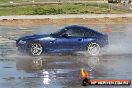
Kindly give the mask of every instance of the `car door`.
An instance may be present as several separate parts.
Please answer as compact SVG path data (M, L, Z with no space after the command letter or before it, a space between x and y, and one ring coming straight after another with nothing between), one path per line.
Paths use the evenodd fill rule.
M74 27L70 28L67 28L60 36L60 37L56 39L56 41L55 45L58 50L65 51L70 51L81 50L82 48L83 41L84 31L80 29L76 28L72 28ZM66 35L68 36L63 36Z
M68 36L69 37L65 38L65 42L68 44L66 44L66 48L68 48L70 50L81 50L82 48L83 41L84 31L82 29L74 27L75 28L71 28L67 29L68 30L64 33L68 35Z
M60 52L65 51L63 52L68 51L70 51L81 50L82 48L83 41L84 31L78 28L75 28L74 27L70 28L65 29L65 31L64 31L59 35L60 36L55 39L57 40L53 40L55 41L50 44L52 46L50 48L56 52L58 52L62 51ZM68 36L63 36L66 35Z

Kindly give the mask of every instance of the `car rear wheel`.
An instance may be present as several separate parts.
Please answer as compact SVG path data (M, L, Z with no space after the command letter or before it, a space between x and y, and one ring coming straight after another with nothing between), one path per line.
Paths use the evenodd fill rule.
M42 54L43 50L43 49L42 45L38 42L33 42L29 44L29 50L30 54L34 56L38 56Z
M87 49L88 53L93 56L99 55L100 51L100 45L99 44L95 42L92 42L88 44Z

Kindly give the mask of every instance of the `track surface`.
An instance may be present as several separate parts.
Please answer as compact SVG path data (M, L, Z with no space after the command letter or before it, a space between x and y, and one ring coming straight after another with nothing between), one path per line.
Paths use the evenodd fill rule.
M71 14L65 15L24 15L18 16L20 15L16 16L0 16L0 20L4 20L2 19L6 20L5 19L9 20L18 19L43 19L48 18L46 19L50 18L48 19L52 18L50 19L55 19L70 18L108 18L106 17L110 18L125 17L132 17L132 14L130 13L126 14L84 14L80 15L76 14L70 15Z
M0 88L79 88L83 88L81 84L81 68L83 67L90 72L90 77L94 79L128 79L132 80L132 68L131 70L132 64L131 65L132 59L132 50L131 30L132 26L130 25L110 25L111 32L107 33L109 36L109 41L110 45L107 50L97 57L91 57L89 56L85 53L79 53L71 55L46 55L38 57L34 57L22 55L18 53L15 44L14 40L21 36L26 35L37 33L51 33L51 31L56 31L56 29L61 27L55 26L46 25L44 26L31 26L33 27L21 26L10 27L4 26L0 26L0 36L1 34L0 41ZM131 88L131 86L126 87L116 86L90 86L90 88ZM99 29L105 29L105 25L88 25L91 27L101 31L105 31Z

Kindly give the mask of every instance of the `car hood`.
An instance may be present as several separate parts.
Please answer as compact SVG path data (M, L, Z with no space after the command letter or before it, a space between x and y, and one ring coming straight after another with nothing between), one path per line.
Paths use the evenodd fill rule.
M28 40L36 39L48 37L51 37L51 35L45 34L33 34L35 35L26 36L19 38L18 41L21 40L25 41Z

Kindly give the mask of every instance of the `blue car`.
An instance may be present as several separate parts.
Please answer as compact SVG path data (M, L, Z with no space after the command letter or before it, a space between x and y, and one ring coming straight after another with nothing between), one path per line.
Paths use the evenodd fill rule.
M22 37L17 40L16 39L16 44L20 52L25 52L31 54L29 55L37 56L41 55L43 53L71 53L79 51L85 51L89 53L91 55L98 55L100 52L101 48L107 45L108 45L108 35L100 33L96 31L86 27L75 25L70 25L72 26L67 26L58 31L54 33L48 34L43 34L39 35L37 34L29 36Z

